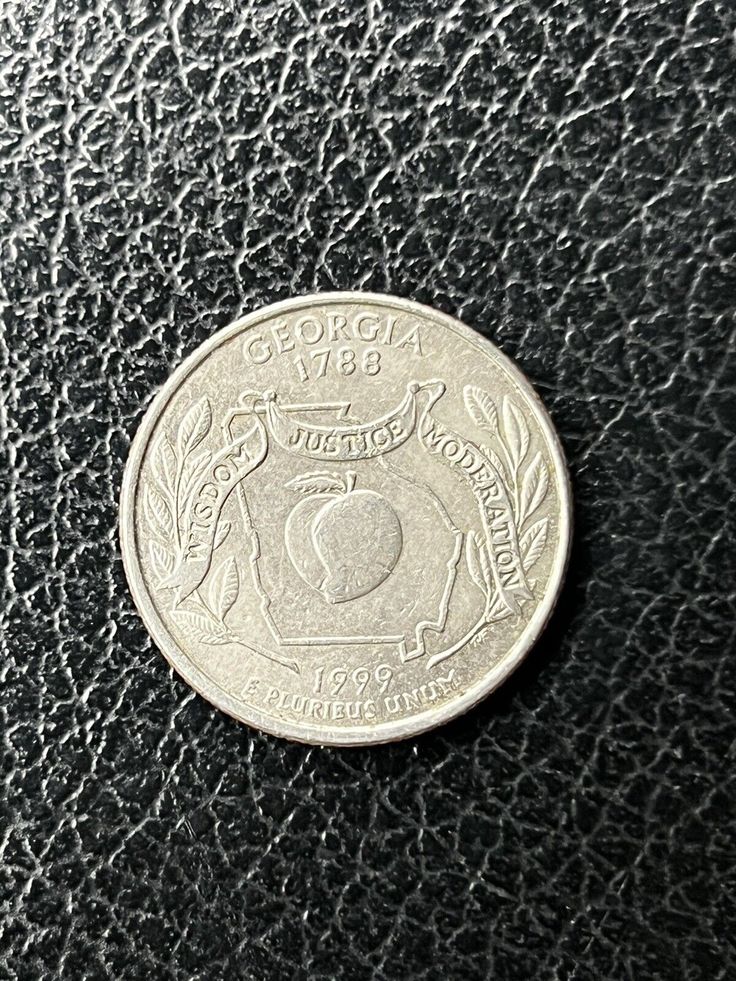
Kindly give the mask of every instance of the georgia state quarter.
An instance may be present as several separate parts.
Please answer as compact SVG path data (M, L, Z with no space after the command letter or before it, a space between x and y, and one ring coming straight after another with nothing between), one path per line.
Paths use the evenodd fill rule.
M158 648L187 683L219 709L270 734L315 744L348 745L386 742L419 734L466 711L504 681L534 645L551 613L564 576L571 536L571 500L564 458L549 417L527 379L495 346L453 318L411 301L381 295L347 292L299 297L258 310L215 334L178 368L152 403L133 442L123 481L120 518L123 561L135 603Z

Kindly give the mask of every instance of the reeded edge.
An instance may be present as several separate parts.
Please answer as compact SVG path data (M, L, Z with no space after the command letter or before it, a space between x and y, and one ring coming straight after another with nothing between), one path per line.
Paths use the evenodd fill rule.
M467 713L505 681L537 643L552 614L561 590L569 560L572 538L572 500L570 479L561 443L544 404L531 383L513 361L486 338L457 319L418 302L383 294L355 291L308 294L267 305L221 328L184 360L163 385L148 408L131 443L121 486L119 530L123 564L133 600L144 624L157 647L183 680L207 701L236 720L274 736L312 745L342 747L384 744L420 735ZM362 302L401 309L448 328L496 360L526 395L547 438L556 473L560 500L559 541L546 592L523 633L499 663L477 683L439 709L429 709L405 720L342 730L282 723L247 703L236 700L211 680L174 641L157 611L143 580L136 547L135 502L137 479L150 437L163 411L182 383L215 349L239 333L273 317L311 305ZM241 711L247 706L248 716Z

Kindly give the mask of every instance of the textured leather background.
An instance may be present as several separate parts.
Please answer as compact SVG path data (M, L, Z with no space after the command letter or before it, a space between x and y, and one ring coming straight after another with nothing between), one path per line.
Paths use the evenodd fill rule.
M0 978L422 980L726 979L736 976L734 585L734 298L736 294L736 9L729 0L523 3L423 0L130 3L14 0L0 14L3 441L2 770ZM565 442L575 486L577 535L568 584L553 624L523 669L478 711L432 735L388 748L339 752L290 745L248 730L213 710L170 673L133 611L118 552L116 502L128 443L152 394L184 356L228 320L261 304L316 289L353 287L395 292L455 313L514 355L544 396Z

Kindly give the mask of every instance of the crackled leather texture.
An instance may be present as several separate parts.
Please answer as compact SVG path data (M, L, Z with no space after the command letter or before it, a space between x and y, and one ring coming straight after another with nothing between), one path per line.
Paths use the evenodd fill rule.
M2 762L0 978L15 979L323 979L327 981L723 979L736 977L734 802L734 299L736 295L736 8L727 1L538 2L282 0L274 3L14 1L0 11L0 242L2 269ZM576 500L576 537L566 590L546 636L513 679L472 714L426 737L384 748L335 751L303 747L261 735L218 713L171 674L136 615L123 575L116 529L118 492L129 442L151 397L185 355L235 316L297 293L359 287L411 297L457 315L518 359L551 410L569 458Z

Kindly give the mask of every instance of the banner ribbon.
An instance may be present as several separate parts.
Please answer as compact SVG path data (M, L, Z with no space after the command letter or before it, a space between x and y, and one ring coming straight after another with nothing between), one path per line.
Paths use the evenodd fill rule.
M210 568L217 526L223 506L236 486L260 465L265 458L268 446L265 428L258 418L247 433L214 455L196 486L187 508L184 522L185 536L182 542L182 556L180 564L172 579L172 585L179 588L178 598L180 602L201 585Z
M420 445L469 485L478 507L485 540L483 547L493 576L496 592L508 609L517 614L520 608L519 600L531 598L522 563L513 511L506 487L497 469L476 445L437 421L430 411L445 391L445 384L436 380L421 384L414 382L408 385L405 397L396 409L367 424L334 426L316 425L292 418L279 406L274 393L266 393L252 405L253 424L246 434L224 448L213 457L197 484L186 511L180 564L172 578L172 586L178 587L180 602L197 589L209 572L217 526L223 506L234 489L264 461L268 448L268 432L286 451L321 461L347 461L366 460L391 452L406 442L416 430Z
M429 412L431 405L422 414L419 423L419 439L424 448L433 456L437 457L459 477L469 483L478 507L485 537L484 549L489 562L498 596L512 613L520 612L520 600L532 598L526 578L520 553L517 531L512 506L504 483L497 469L475 444L439 423Z
M397 409L367 424L339 426L319 425L288 417L279 406L274 393L268 393L262 400L270 433L279 444L288 451L322 461L353 461L369 459L382 455L399 447L412 435L416 426L417 395L430 387L412 382L407 388L406 396Z

